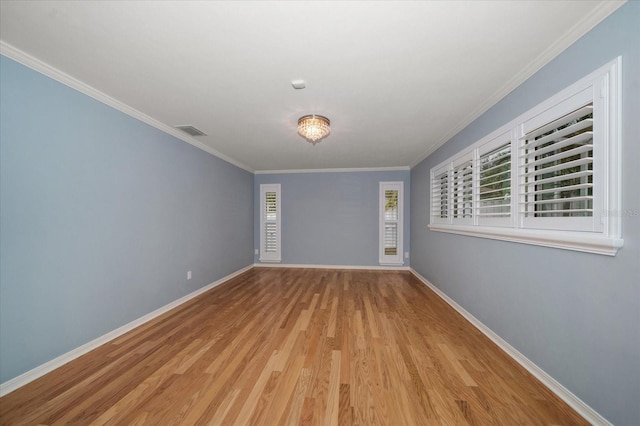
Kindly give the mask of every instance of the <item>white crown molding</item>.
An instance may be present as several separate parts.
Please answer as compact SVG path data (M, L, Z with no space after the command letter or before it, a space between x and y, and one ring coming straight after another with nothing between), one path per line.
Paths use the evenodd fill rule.
M357 172L375 172L398 171L408 171L412 168L409 166L400 166L398 167L385 167L363 168L342 168L320 169L298 169L276 170L260 170L254 171L254 174L290 174L313 173L334 173Z
M1 384L0 385L0 397L10 393L23 386L62 366L100 346L138 327L202 294L251 269L253 269L254 265L249 265L176 300L116 329L97 338L85 344L39 366Z
M601 2L591 13L568 29L563 36L558 39L509 80L483 103L476 108L465 118L428 149L411 164L412 169L443 145L496 104L502 99L532 76L543 67L610 15L627 2L627 0L613 0Z
M410 268L411 273L420 281L432 290L442 299L459 313L508 355L546 386L550 390L565 402L587 421L595 426L612 426L612 424L588 405L521 353L514 348L497 334L466 310L451 298L412 268Z
M266 268L293 268L316 269L329 269L352 270L365 270L388 271L408 271L411 269L407 266L374 266L352 265L336 265L314 264L285 264L263 263L254 263L253 267Z
M252 173L254 168L252 168L214 149L190 136L183 132L161 122L145 114L67 74L51 66L3 41L0 41L0 54L80 92L119 111L160 130L180 140L198 148L231 164Z

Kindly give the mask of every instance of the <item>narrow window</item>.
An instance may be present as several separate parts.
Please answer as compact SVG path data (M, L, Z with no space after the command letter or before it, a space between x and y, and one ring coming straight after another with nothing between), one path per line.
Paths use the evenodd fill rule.
M379 263L382 265L403 265L403 247L402 243L403 227L402 219L403 211L403 182L380 182L380 226L379 233L380 237L379 246Z
M260 262L281 262L281 188L280 184L262 184L260 187L260 210L261 214L260 219Z

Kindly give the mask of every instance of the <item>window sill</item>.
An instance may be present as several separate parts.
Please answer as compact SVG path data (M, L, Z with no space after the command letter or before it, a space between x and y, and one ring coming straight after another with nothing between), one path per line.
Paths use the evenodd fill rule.
M379 265L382 266L402 266L404 265L404 261L400 262L379 261Z
M623 244L623 239L613 238L601 235L584 232L554 231L526 229L519 229L504 227L489 227L440 224L431 224L427 226L431 231L451 233L469 236L507 241L541 246L564 249L611 256L615 256Z
M262 263L280 263L281 261L281 259L265 259L261 258L258 260Z

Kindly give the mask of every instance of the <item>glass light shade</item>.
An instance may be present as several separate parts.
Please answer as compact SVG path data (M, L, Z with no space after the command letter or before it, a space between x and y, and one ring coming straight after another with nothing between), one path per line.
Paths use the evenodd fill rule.
M298 119L298 133L314 145L322 139L326 137L330 134L330 120L324 116L316 115L306 115Z

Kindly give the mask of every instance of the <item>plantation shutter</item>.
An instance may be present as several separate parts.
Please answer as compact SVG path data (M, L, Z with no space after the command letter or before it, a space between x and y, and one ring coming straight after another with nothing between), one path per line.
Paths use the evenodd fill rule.
M278 213L277 208L277 197L276 192L265 192L265 209L264 213L265 217L265 251L268 253L273 253L277 252L278 245L277 242L277 217Z
M455 161L454 160L451 176L451 215L453 223L471 223L473 220L473 164L472 153L469 154Z
M380 182L380 264L403 264L402 253L402 200L403 182Z
M398 190L385 190L384 193L385 197L384 218L384 255L397 255L398 251L398 221L399 217L398 212Z
M511 219L511 170L512 166L510 132L478 148L478 161L477 162L478 174L476 185L477 198L476 211L479 225L509 226Z
M448 223L450 218L449 207L449 193L450 189L449 166L447 165L431 173L432 174L431 185L431 199L432 203L431 208L431 223Z
M612 61L507 123L471 145L431 168L430 173L429 230L444 232L615 256L622 245L622 179L621 56Z
M571 230L593 230L593 218L594 213L593 196L594 182L593 103L590 103L552 120L533 130L526 132L522 139L522 146L520 158L520 183L521 187L520 210L525 226L532 227L567 229L561 218L573 218ZM579 218L586 218L582 223Z
M280 227L280 218L281 214L280 209L280 184L270 184L268 185L261 185L261 244L260 261L280 261L281 256L280 239L281 230Z

